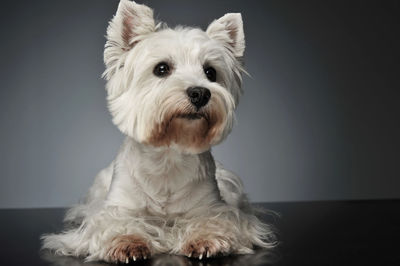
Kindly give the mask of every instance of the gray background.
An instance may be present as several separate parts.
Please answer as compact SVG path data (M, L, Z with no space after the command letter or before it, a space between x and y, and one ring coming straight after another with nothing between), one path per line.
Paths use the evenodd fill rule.
M214 148L215 157L241 176L251 201L289 201L347 199L400 198L399 163L400 137L399 114L399 63L399 2L395 1L199 1L145 1L154 8L157 18L173 26L178 24L197 25L206 28L208 23L228 12L242 12L244 20L247 48L245 56L247 69L251 76L245 78L244 87L245 93L237 111L238 123L225 143ZM112 0L58 1L3 1L1 10L0 111L0 208L70 206L84 195L97 172L112 160L118 149L123 137L112 123L106 107L104 82L100 77L103 71L102 54L107 23L114 13L118 3Z

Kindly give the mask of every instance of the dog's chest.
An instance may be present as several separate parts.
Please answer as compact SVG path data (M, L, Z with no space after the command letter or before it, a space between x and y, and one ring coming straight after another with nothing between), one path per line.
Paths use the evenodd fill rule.
M204 181L189 184L179 190L173 192L169 191L164 194L153 195L153 197L149 198L146 207L150 212L165 215L185 213L201 205L210 205L210 203L215 202L219 197L218 190L214 183L207 180L202 180Z
M167 214L179 212L183 212L187 210L188 202L191 202L190 197L195 191L195 186L190 182L191 178L190 178L183 173L175 173L174 175L162 176L154 177L155 179L151 186L147 186L145 189L146 197L146 208L153 212Z
M216 199L218 195L215 179L215 165L210 152L199 155L190 155L178 154L171 151L158 152L152 151L145 152L139 149L135 149L128 147L127 151L116 164L114 171L111 187L107 199L108 204L116 206L123 206L130 209L146 209L151 213L164 215L185 212L199 205Z

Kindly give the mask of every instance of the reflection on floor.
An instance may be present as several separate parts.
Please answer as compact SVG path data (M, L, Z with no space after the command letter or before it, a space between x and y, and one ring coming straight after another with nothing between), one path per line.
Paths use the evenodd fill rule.
M270 265L275 264L279 257L276 253L264 250L257 250L253 255L242 255L222 257L213 258L200 260L187 258L187 257L171 255L158 255L150 259L141 261L132 262L128 265L164 266L229 266L253 266ZM107 263L99 262L85 262L81 259L73 257L58 256L44 250L41 254L41 258L45 261L54 266L101 266L108 265Z

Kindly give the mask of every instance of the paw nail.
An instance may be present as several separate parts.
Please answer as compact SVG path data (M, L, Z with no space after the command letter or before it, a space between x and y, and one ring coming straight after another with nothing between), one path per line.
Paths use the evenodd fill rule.
M133 260L136 261L136 257L134 256L133 255Z
M190 258L192 255L192 253L189 253L187 256Z
M207 258L211 257L210 256L210 253L211 252L207 251Z
M128 264L129 262L129 260L130 259L126 258L125 263Z
M199 259L201 260L203 258L203 254L200 254Z

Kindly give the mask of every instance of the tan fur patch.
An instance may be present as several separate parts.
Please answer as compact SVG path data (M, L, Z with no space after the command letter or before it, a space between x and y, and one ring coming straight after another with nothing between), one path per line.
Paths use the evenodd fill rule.
M187 256L201 259L203 258L215 256L219 254L227 254L230 248L224 240L216 237L215 239L200 238L195 240L189 241L182 247L181 252L182 254Z
M215 138L222 133L225 115L220 105L215 100L206 111L195 113L197 112L191 112L186 109L179 109L169 113L165 117L162 123L155 125L147 141L146 142L154 146L170 146L173 142L184 147L199 150L208 149L216 140ZM201 116L196 119L191 119L190 116Z
M144 239L138 236L134 235L122 235L115 237L112 241L111 246L108 251L107 255L108 261L116 263L119 262L126 263L133 260L137 260L149 258L151 254L150 247L149 243Z

